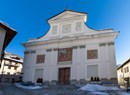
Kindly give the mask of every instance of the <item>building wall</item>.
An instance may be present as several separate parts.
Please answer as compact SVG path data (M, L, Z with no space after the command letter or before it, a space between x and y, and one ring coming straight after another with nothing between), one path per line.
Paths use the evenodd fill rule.
M117 69L118 81L119 84L121 85L125 85L126 83L125 78L129 78L129 83L130 81L130 61L128 62L124 65ZM128 71L127 69L128 67Z
M12 62L11 63L13 66L12 65L10 69L8 68L10 63L10 61L6 60L3 60L1 65L0 72L1 75L3 70L3 74L8 74L8 73L12 75L21 73L22 71L22 64L18 62ZM18 66L16 70L15 70L14 66ZM17 63L17 64L16 65L16 63Z
M1 55L4 42L5 35L6 31L1 27L0 28L0 57L1 59Z
M35 78L34 78L36 68L37 69L43 69L43 80L47 81L48 80L50 81L54 80L58 80L58 68L65 67L71 67L71 75L70 80L76 79L77 80L83 79L88 80L90 80L91 79L87 77L87 69L88 66L93 66L97 65L98 67L98 77L101 78L107 79L116 78L116 65L115 56L114 45L108 45L108 43L104 46L99 46L99 40L95 39L95 42L90 44L90 39L89 42L86 38L86 40L76 41L75 40L71 42L71 41L64 43L65 44L59 43L59 44L57 43L48 45L47 47L49 48L49 47L53 50L47 52L45 48L46 48L46 45L29 48L27 49L30 50L36 50L36 53L33 53L25 54L24 61L24 81L31 81L36 82ZM67 62L60 64L57 63L58 55L58 50L54 51L53 48L55 48L58 44L59 48L65 48L74 46L76 45L71 43L76 43L77 47L78 46L76 49L73 49L73 57L72 62L68 63ZM96 59L87 59L87 50L91 50L93 49L97 49L98 51L98 58ZM41 54L45 54L45 62L42 64L36 64L36 56ZM78 47L83 44L83 46L85 42L85 47L83 48ZM110 40L106 41L107 43ZM106 40L108 39L103 39Z
M22 76L22 70L23 60L21 58L18 60L11 57L13 55L9 53L5 53L4 57L1 64L0 71L0 78L1 82L12 82L12 78L16 80L17 81L18 81L20 76Z

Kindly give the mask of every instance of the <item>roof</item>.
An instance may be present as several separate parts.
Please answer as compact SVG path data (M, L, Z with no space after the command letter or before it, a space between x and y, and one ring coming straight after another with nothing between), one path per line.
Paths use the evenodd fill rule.
M23 64L23 62L24 61L20 60L9 58L4 57L4 60L7 60L20 63Z
M120 69L121 68L129 62L130 62L130 57L129 59L125 61L122 65L121 65L116 69Z
M4 44L2 50L3 52L5 49L14 37L17 33L16 30L15 30L10 27L5 23L1 21L0 22L0 27L1 27L6 30L6 36L5 34Z
M23 61L23 58L22 58L15 54L9 53L5 51L4 59L7 60L8 60L21 63L22 65Z

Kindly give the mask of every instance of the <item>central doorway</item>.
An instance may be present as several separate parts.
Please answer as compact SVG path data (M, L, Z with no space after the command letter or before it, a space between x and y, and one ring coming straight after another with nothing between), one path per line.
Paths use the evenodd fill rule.
M70 76L70 67L65 67L67 68L59 68L59 83L62 84L69 84Z

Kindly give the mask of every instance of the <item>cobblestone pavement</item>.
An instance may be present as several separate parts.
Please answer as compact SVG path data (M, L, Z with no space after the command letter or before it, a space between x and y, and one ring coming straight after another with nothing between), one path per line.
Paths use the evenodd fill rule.
M13 85L14 84L4 83L6 84L2 83L0 85L0 95L107 95L105 94L96 94L89 92L88 92L77 90L78 88L74 86L70 85L60 85L45 87L41 89L34 90L30 90L18 88ZM121 93L121 91L107 91L105 92L101 92L103 93L107 93L109 95L123 95L119 93Z

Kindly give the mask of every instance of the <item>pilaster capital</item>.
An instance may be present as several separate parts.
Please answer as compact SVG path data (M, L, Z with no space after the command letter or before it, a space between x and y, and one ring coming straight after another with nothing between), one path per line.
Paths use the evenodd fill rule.
M80 45L79 48L85 48L87 46L84 45Z
M114 42L108 42L107 44L109 45L107 46L114 45Z
M51 52L53 50L51 49L46 49L46 52Z
M102 46L106 46L106 43L99 43L100 48Z

